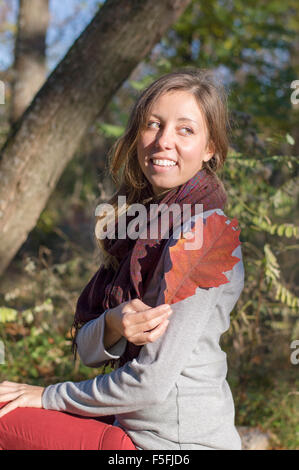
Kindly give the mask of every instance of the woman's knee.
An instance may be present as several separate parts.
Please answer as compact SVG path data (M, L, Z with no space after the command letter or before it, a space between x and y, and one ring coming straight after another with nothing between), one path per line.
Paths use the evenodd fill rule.
M34 408L16 408L3 416L0 420L0 449L5 450L35 450L38 448L35 443L34 433L31 431L34 429L36 420L36 412L41 411L41 410ZM0 402L0 409L4 407L8 402Z
M107 426L102 435L99 450L136 450L135 446L128 435L120 428L116 426Z
M0 419L0 450L6 450L7 448L7 441L6 443L7 437L7 427L5 424L4 417L3 417L1 418ZM5 405L9 403L10 402L0 402L0 409L4 407Z

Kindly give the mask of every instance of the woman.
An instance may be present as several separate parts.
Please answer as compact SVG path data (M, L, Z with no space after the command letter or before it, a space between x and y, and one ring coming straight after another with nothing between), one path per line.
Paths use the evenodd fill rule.
M4 402L0 411L0 448L83 449L241 449L241 441L234 424L234 403L226 378L227 370L226 355L219 346L219 338L229 327L230 313L243 290L244 276L241 249L235 220L229 221L223 211L227 196L215 172L224 164L228 148L227 129L228 125L225 94L209 71L189 69L164 75L153 83L141 94L132 111L124 136L117 141L112 153L110 172L120 188L109 203L119 217L114 219L109 214L98 218L102 225L97 233L104 257L103 263L84 289L78 299L74 323L76 331L74 346L85 364L95 368L112 360L118 366L113 372L80 382L67 382L51 385L46 388L5 382L0 385L0 401ZM137 202L145 211L145 217L135 220L128 208ZM193 241L200 232L202 236L196 248L186 248L187 232ZM155 220L161 231L153 237L150 230ZM161 219L167 211L168 223L166 228ZM125 199L125 205L119 210L119 196ZM180 210L175 215L168 210L173 205ZM190 208L189 219L184 217L184 208ZM115 235L103 238L103 233ZM128 229L123 237L122 228Z

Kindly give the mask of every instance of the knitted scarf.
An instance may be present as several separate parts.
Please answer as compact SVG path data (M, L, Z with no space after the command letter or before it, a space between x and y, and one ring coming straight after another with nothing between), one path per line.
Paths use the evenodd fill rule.
M104 242L106 250L118 260L119 265L116 271L112 268L102 265L87 284L78 298L73 325L76 331L85 323L100 316L105 310L116 307L123 302L138 298L142 301L151 277L154 272L167 240L163 238L150 239L150 237L133 239L127 236L123 239L118 239L117 234L113 240L106 238ZM191 215L194 215L195 204L203 204L203 211L218 208L223 209L226 202L226 194L220 181L217 176L201 169L194 176L185 183L171 190L159 200L151 200L151 204L165 204L169 206L174 203L179 205L183 212L183 204L191 204ZM126 349L119 362L120 366L138 356L141 347L128 342ZM169 236L171 236L174 221L170 212L169 223ZM150 222L149 207L145 205L147 210L147 227ZM127 224L132 220L133 216L127 216L126 220ZM75 346L75 336L73 346Z

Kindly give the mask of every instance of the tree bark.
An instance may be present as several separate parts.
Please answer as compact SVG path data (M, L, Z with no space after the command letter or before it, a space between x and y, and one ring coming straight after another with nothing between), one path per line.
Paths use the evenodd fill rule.
M12 125L20 117L31 102L37 92L45 81L47 72L45 51L46 47L46 35L48 27L49 17L49 0L19 0L19 8L17 32L15 46L15 59L13 69L14 77L12 87L12 94L10 114L10 118Z
M65 167L73 155L87 129L102 112L113 95L128 77L138 63L145 57L166 31L183 12L191 0L161 0L157 3L150 0L107 0L61 62L52 73L14 128L3 149L0 159L0 275L4 271L37 222L39 216Z

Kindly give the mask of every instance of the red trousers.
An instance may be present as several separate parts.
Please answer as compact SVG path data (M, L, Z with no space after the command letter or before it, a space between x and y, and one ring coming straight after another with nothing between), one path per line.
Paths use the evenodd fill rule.
M135 446L128 435L121 428L112 425L114 416L94 418L84 417L63 412L34 408L17 408L0 418L0 450L136 450ZM1 408L7 403L0 403Z

